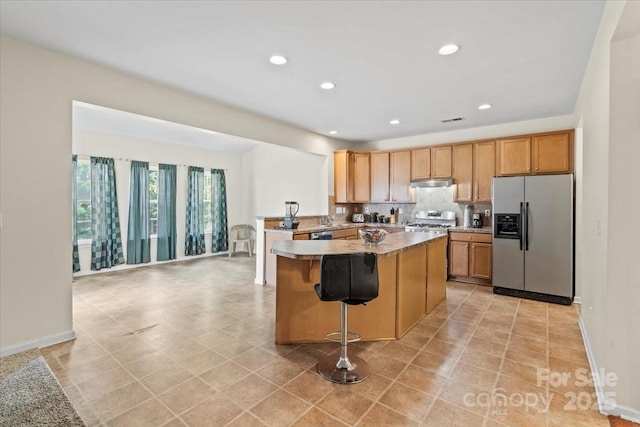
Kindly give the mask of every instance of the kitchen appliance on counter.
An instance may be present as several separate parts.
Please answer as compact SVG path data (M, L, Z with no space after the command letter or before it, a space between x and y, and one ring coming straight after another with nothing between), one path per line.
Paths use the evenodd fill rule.
M557 175L506 177L497 177L493 179L493 198L492 202L494 215L493 228L493 277L494 293L570 305L574 296L573 199L573 174Z
M482 228L483 224L482 218L482 214L478 213L474 213L473 215L472 213L472 222L471 227L474 228Z
M288 229L297 229L299 222L295 220L295 218L299 210L299 204L294 201L285 201L285 216L283 222L283 228Z
M333 232L331 231L324 231L320 232L310 233L310 240L333 240Z
M471 227L472 226L473 206L474 205L465 205L463 219L463 226L467 228Z
M355 223L362 223L365 221L364 214L360 213L357 213L352 215L352 222Z
M456 225L456 213L452 211L418 211L415 216L415 222L405 226L405 231L412 232L427 231L434 232L438 234L447 234L447 229Z

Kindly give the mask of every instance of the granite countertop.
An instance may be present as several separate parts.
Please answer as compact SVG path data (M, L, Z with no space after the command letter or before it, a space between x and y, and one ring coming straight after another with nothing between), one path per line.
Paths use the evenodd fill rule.
M448 229L449 231L458 232L478 233L491 234L492 232L492 228L490 227L474 228L468 227L459 226L455 227L452 227Z
M285 232L295 234L301 234L344 229L369 227L372 228L391 228L404 229L404 225L398 224L367 223L355 223L347 222L345 223L335 223L331 225L322 225L318 224L312 225L302 225L295 229L273 228L268 228L264 230L266 231Z
M323 254L337 254L367 252L375 253L379 256L391 256L415 246L424 245L436 240L449 237L445 234L438 234L430 232L413 233L409 232L399 232L397 233L390 233L382 243L376 246L366 245L363 240L359 239L355 240L315 240L311 241L303 240L278 240L273 242L271 252L274 254L294 259L311 260L319 259Z

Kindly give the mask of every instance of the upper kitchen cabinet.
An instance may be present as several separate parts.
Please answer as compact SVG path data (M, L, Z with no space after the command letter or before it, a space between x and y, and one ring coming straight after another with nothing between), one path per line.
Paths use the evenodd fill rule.
M390 200L390 152L374 152L370 154L371 158L371 202L386 202Z
M473 196L472 186L473 176L473 144L458 144L453 146L453 181L455 185L454 196L454 201L459 203L462 202L473 202Z
M422 149L411 150L411 180L425 180L431 178L431 158L430 154L431 152L430 148L422 148Z
M570 173L573 169L573 130L558 132L506 139L496 141L496 176L556 173Z
M527 137L522 137L518 138L502 139L496 141L496 176L515 175L525 175L531 173L531 138Z
M567 132L536 136L532 137L533 161L533 172L536 174L553 173L567 173L572 171L573 167L573 132Z
M411 196L409 188L411 177L411 152L407 150L405 151L383 152L374 152L370 154L371 158L371 202L411 202Z
M397 151L390 153L390 201L395 202L411 202L410 186L411 178L411 151Z
M368 202L370 198L370 157L369 153L363 153L353 152L346 150L342 150L334 152L334 194L336 203L348 203L352 202L359 203Z
M447 146L433 147L431 149L431 178L452 178L452 145Z
M474 152L473 157L474 162L473 181L473 201L490 203L492 199L492 181L495 174L495 141L473 143Z

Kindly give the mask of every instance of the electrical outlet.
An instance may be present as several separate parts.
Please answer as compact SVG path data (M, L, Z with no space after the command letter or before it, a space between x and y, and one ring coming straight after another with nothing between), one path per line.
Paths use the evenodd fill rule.
M492 212L488 209L484 211L485 217L490 217L491 213Z
M369 208L370 207L365 207L364 209L364 213L368 214L370 213Z
M402 214L403 213L403 209L402 208L398 208L398 214Z

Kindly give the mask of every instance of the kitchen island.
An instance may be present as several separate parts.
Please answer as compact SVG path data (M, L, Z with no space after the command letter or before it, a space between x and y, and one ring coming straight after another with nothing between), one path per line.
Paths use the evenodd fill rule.
M400 338L446 298L446 252L447 236L428 232L422 233L400 232L389 234L379 246L368 246L361 240L284 240L274 241L271 250L277 257L276 314L276 344L324 341L325 335L340 329L340 303L320 301L314 290L314 285L319 282L320 260L323 254L336 254L368 252L377 254L379 285L379 296L365 305L349 306L349 329L361 335L363 340L387 340Z

